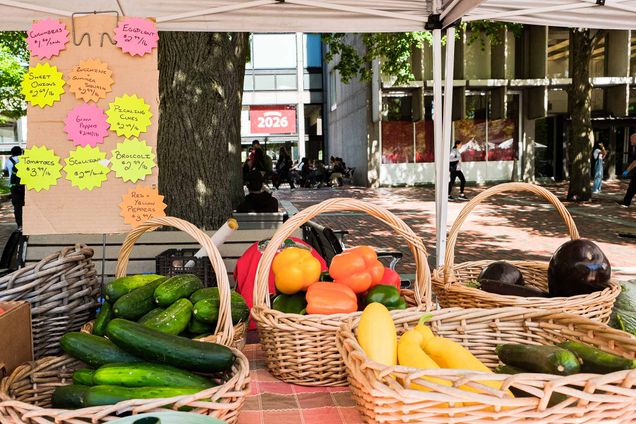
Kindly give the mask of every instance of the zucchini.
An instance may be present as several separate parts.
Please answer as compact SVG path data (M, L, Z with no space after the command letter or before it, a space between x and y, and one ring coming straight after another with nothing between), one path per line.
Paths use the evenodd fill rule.
M97 385L89 388L84 397L85 407L105 405L112 405L122 401L134 399L168 398L192 394L203 390L199 387L124 387L109 385Z
M142 362L134 364L107 364L96 370L93 379L96 385L114 385L128 387L198 387L202 390L213 386L212 382L206 378L171 366L153 363Z
M56 387L52 395L51 401L54 408L71 409L76 409L86 407L85 400L86 394L90 388L89 386L76 384L69 385L61 386Z
M192 334L197 335L204 333L213 333L215 330L215 324L207 324L201 322L196 319L191 319L188 325L188 332Z
M154 294L155 302L161 306L166 307L174 303L179 299L188 297L196 291L203 288L203 284L197 276L192 274L184 274L171 277L165 281L155 289Z
M167 279L163 277L151 282L141 287L135 289L129 293L122 296L116 301L113 308L115 316L122 318L133 320L137 320L156 307L154 300L154 292L157 287Z
M125 351L106 338L80 332L70 332L63 335L60 340L60 345L65 352L92 367L98 367L107 363L116 362L127 363L140 362L140 359Z
M160 331L164 333L177 335L184 331L187 328L191 318L193 306L189 300L183 298L178 300L162 312L142 323L147 327Z
M104 286L103 293L106 300L113 303L122 296L129 293L134 290L162 277L156 274L142 274L140 275L134 275L121 277L114 280Z
M216 292L210 291L208 297L198 301L194 305L193 313L195 318L200 321L211 325L215 325L218 318L220 303L218 288L209 288L217 290ZM235 325L241 322L246 322L249 318L249 309L243 297L238 293L234 291L231 291L231 307L232 323Z
M496 352L499 358L503 363L526 370L530 372L564 375L577 374L580 370L580 362L576 355L569 351L560 347L548 345L545 346L535 345L511 344L497 345Z
M178 336L167 334L148 328L141 324L116 318L108 324L106 332L108 338L120 347L148 361L159 362L185 369L202 372L213 372L229 370L234 362L234 356L231 350L224 346L213 343L202 343Z
M93 376L95 372L95 370L88 368L84 368L75 371L72 376L73 384L92 386L94 384L93 380Z
M103 303L103 304L95 320L93 327L92 334L99 336L103 336L104 334L107 323L111 320L113 316L113 312L112 305L107 301Z
M556 345L567 350L577 355L581 362L581 371L587 373L607 374L613 372L632 369L636 369L636 360L627 359L617 355L605 352L601 350L579 342L573 341L565 341Z
M165 311L165 308L157 307L146 314L140 318L137 322L142 324L146 322L155 317L164 311Z

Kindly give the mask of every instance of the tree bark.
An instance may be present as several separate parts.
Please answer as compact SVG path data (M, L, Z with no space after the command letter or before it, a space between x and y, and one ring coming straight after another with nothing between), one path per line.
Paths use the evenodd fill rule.
M168 206L166 213L189 221L203 229L217 229L231 216L232 209L242 198L242 182L240 152L240 120L248 34L241 33L163 32L159 41L159 75L160 111L157 149L159 170L159 190Z
M570 178L567 198L571 200L586 201L591 198L591 155L594 142L594 136L591 124L591 104L592 86L590 82L590 65L594 44L594 34L588 29L570 29L570 55L572 74L572 84L569 89L568 100L571 119L570 134L568 146L568 152L570 171Z

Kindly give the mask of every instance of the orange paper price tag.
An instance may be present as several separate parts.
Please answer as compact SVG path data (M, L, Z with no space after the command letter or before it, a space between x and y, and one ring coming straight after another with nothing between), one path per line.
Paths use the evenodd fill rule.
M99 100L106 97L107 93L111 91L111 87L113 83L112 72L106 64L96 59L82 60L79 65L74 66L67 81L70 87L70 91L74 93L75 97L86 102Z
M167 205L163 202L164 196L160 195L157 189L147 186L138 185L123 196L123 200L120 204L120 214L124 217L124 222L130 225L134 228L151 218L156 217L161 217L166 216L165 211Z

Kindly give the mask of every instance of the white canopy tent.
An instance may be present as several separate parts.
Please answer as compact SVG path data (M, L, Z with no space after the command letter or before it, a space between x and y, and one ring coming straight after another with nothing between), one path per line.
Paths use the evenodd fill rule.
M0 30L27 30L33 21L47 17L70 16L76 12L113 11L122 15L155 17L160 30L173 31L302 32L406 32L433 29L434 95L434 133L436 168L436 192L437 266L442 264L446 244L447 190L452 117L452 95L443 100L443 92L452 94L455 29L452 25L460 19L466 21L487 19L537 25L560 26L627 30L636 28L636 0L378 0L372 1L348 0L92 0L0 0ZM442 30L447 35L445 76L442 80Z

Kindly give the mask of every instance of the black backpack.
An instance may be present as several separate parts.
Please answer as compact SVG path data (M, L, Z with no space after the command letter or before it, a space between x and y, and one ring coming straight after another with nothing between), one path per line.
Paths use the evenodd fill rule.
M11 174L10 181L10 185L12 186L16 186L21 185L21 181L20 177L17 176L17 171L16 166L17 162L11 157L9 159L13 165L13 168Z

